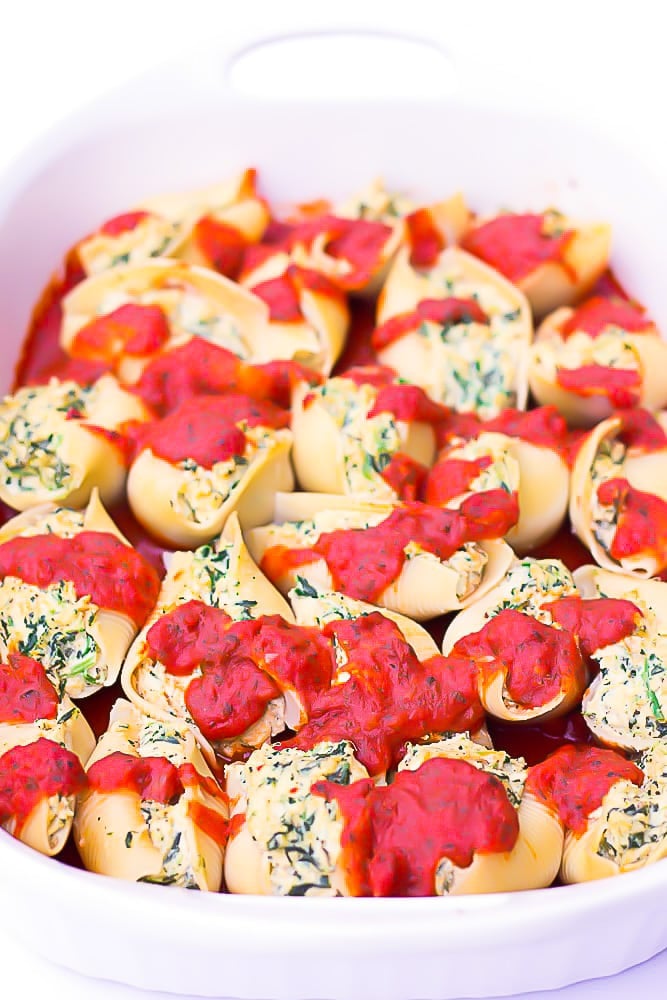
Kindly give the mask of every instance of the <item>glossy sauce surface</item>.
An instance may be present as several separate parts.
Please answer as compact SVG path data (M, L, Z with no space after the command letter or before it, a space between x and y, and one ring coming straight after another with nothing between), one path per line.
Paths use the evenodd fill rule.
M346 787L330 782L318 782L313 789L314 793L337 802L345 823L341 840L344 866L357 893L368 896L435 896L436 868L444 857L463 870L470 866L475 855L510 851L516 842L519 831L517 815L499 779L461 760L436 758L426 762L416 771L400 771L388 787L376 787L367 779Z

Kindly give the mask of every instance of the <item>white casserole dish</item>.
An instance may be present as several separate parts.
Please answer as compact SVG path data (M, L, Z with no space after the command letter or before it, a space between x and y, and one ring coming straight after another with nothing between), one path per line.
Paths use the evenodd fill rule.
M29 150L0 183L0 339L4 353L3 388L7 387L32 306L50 272L67 247L98 222L152 193L207 183L249 165L258 166L265 193L278 202L322 195L342 196L381 172L390 187L410 189L426 198L462 189L474 209L541 209L551 203L576 216L609 220L614 225L614 265L625 283L646 304L659 325L667 326L667 292L660 263L667 258L667 233L660 222L667 208L667 187L622 149L567 122L467 101L267 103L232 96L223 88L220 55L215 52L193 64L165 67L73 116ZM667 890L667 862L612 880L540 891L443 899L284 899L220 896L125 883L74 870L39 855L0 832L0 883L11 902L11 929L44 956L86 974L126 982L139 987L204 996L299 998L364 998L383 1000L477 997L556 987L581 979L612 974L667 947L664 895Z

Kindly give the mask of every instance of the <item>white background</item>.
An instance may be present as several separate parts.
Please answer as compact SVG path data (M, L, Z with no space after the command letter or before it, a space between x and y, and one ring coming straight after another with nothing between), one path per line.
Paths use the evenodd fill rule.
M474 0L435 3L413 0L393 4L388 0L335 0L331 3L243 0L115 0L111 3L17 0L10 6L6 0L0 5L0 171L32 138L80 105L163 59L190 53L205 45L220 44L222 70L225 54L241 50L259 38L314 29L354 27L404 33L437 41L452 59L442 64L433 50L402 62L400 73L392 65L373 71L359 57L358 43L349 42L336 73L321 72L323 51L314 43L298 65L291 54L273 54L263 71L255 64L238 65L231 76L236 85L275 94L277 90L318 95L330 92L386 94L444 92L457 87L482 93L489 87L516 103L562 111L610 131L663 173L667 173L667 132L664 126L665 75L663 26L658 17L662 5L648 0L609 2L561 0L557 2ZM135 1000L149 996L114 984L93 982L48 965L19 947L5 930L0 933L0 965L3 993L14 1000L48 994L49 1000ZM585 984L539 997L580 1000L603 997L613 1000L643 994L663 995L667 972L666 952L653 961L614 979ZM3 901L2 911L11 922L11 901ZM47 904L58 921L57 900Z

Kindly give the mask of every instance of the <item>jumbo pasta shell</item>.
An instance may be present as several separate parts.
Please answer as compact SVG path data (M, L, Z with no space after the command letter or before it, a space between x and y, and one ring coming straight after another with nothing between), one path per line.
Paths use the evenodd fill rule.
M464 869L453 867L453 882L448 894L455 895L495 892L506 892L547 887L552 883L560 867L563 849L563 830L559 821L549 809L528 792L523 795L518 811L519 825L519 837L511 852L488 854L477 854L469 868Z
M248 359L254 359L256 344L264 337L269 315L268 306L259 298L237 284L209 269L169 259L158 258L144 264L119 266L89 278L73 288L64 299L60 343L66 352L73 353L77 333L90 322L126 303L161 305L166 314L172 333L164 348L180 346L196 335L204 335L214 343ZM142 358L121 355L118 371L126 382L136 381L149 359L148 355Z
M0 471L0 498L12 508L21 511L48 503L81 507L87 503L94 489L98 490L104 503L111 504L122 494L127 473L122 439L104 432L116 432L126 421L147 419L148 414L142 403L134 396L120 387L112 375L104 375L91 387L83 388L72 382L59 383L55 378L47 385L21 388L0 405ZM70 397L86 408L80 419L70 418L67 401ZM17 426L26 430L16 432Z
M596 426L587 436L577 452L571 477L569 512L573 529L601 567L647 579L657 574L661 568L656 558L645 552L615 560L596 535L594 515L596 492L603 479L594 478L593 472L597 457L603 445L608 449L622 430L623 422L622 417L612 417ZM667 500L667 448L640 454L626 453L619 464L614 465L608 478L620 477L628 480L633 488L647 492Z
M297 479L301 488L309 492L353 495L346 472L345 442L342 429L317 398L308 398L312 388L302 383L294 390L292 402L292 423L293 445L292 458ZM399 444L396 450L427 466L431 464L435 455L435 436L431 426L422 422L395 421L398 433ZM368 481L367 494L377 494L380 500L394 499L395 495L389 484Z
M197 468L194 473L154 455L150 448L142 451L131 467L128 479L128 501L137 520L153 534L173 545L193 547L218 535L232 512L236 512L244 526L251 527L269 520L272 515L274 494L278 491L292 489L293 479L290 458L292 439L290 430L271 431L269 444L262 445L244 466L241 476L232 491L227 492L226 476L217 477L215 465L211 470ZM196 497L189 496L180 504L179 499L191 485L195 488L201 480L201 509ZM217 498L215 506L210 501L210 496Z

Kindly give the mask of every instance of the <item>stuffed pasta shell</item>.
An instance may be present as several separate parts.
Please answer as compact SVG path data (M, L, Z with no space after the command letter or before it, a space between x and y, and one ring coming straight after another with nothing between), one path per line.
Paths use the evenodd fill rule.
M641 308L624 299L594 296L575 309L565 307L557 310L542 322L531 351L528 375L531 391L539 403L555 405L571 425L589 427L613 414L614 409L641 405L652 411L667 405L667 392L661 374L667 359L667 347L655 325Z
M589 680L588 661L602 647L627 639L637 627L641 612L631 601L614 599L582 599L571 576L561 564L527 559L515 565L502 583L477 606L456 618L446 633L443 648L447 654L471 657L477 667L480 699L490 714L507 722L561 716L579 703Z
M344 824L335 804L310 793L317 781L328 781L344 786L367 777L368 772L356 758L353 745L347 741L319 743L311 749L279 748L266 745L254 751L245 763L235 763L226 767L226 787L230 802L230 834L225 861L225 882L229 892L267 895L318 896L353 895L354 887L341 863Z
M130 469L127 488L129 504L136 518L149 532L173 545L189 547L200 544L219 534L230 514L235 510L244 526L258 525L271 517L274 495L278 491L291 489L294 482L290 459L292 436L287 427L289 413L267 403L260 403L241 395L220 396L195 396L183 403L168 416L141 429L137 444L137 454Z
M40 660L59 694L82 699L116 680L129 645L152 609L159 590L159 577L150 564L125 541L94 494L84 512L50 506L20 514L0 529L0 649L3 655L20 652Z
M376 182L334 207L327 201L300 206L295 216L278 224L277 230L264 246L255 249L246 257L243 280L247 283L276 277L291 262L323 274L343 291L366 296L374 296L382 285L389 267L400 246L406 241L418 253L429 252L434 241L439 248L458 237L468 223L468 212L461 194L417 212L412 202L401 195L388 192L381 182Z
M127 421L146 421L150 414L140 400L120 387L113 375L104 375L91 385L82 386L73 381L52 380L46 385L24 387L4 399L0 405L0 499L14 509L21 510L49 502L82 506L87 503L93 489L98 489L105 503L113 503L122 494L127 474L127 442L122 429Z
M524 759L511 757L506 752L483 746L469 738L467 734L457 734L436 739L424 744L408 744L405 755L398 765L398 771L416 771L427 761L437 758L464 761L478 769L494 776L501 782L510 802L517 811L519 830L515 845L507 852L479 853L469 868L458 868L444 858L436 870L436 894L453 894L507 891L545 887L552 883L560 867L563 845L563 828L551 811L525 788L527 769Z
M580 596L572 574L562 561L555 559L539 559L525 557L520 560L514 559L500 579L468 608L458 613L448 627L443 640L443 653L448 654L460 639L479 631L486 623L503 610L510 609L529 615L539 621L550 623L553 618L544 606L562 598Z
M6 663L0 663L0 824L16 837L42 853L52 856L60 852L68 838L73 819L76 794L82 786L82 766L86 763L95 745L95 736L81 712L66 695L59 696L41 663L19 653L10 653ZM35 787L31 788L32 777L36 778Z
M521 289L527 297L536 316L540 317L561 306L568 306L582 298L607 267L611 241L611 227L604 223L580 223L553 209L540 213L517 214L509 212L477 221L465 234L461 244L465 249L498 270Z
M584 597L595 598L602 596L626 600L637 606L637 625L631 633L614 643L605 645L592 654L599 665L599 671L583 696L581 710L586 723L599 741L616 748L637 753L648 750L656 740L667 738L667 631L664 624L667 610L667 583L656 580L641 580L592 566L584 566L575 571L574 576Z
M501 885L506 889L523 887L522 876L526 884L544 884L558 849L558 837L525 809L522 831L518 812L499 776L462 759L434 756L414 768L401 769L388 786L376 786L368 779L340 787L331 781L318 782L312 790L343 818L344 848L340 863L359 896L439 896L468 892L492 891ZM551 848L541 871L538 863L523 873L517 858L529 855L538 830Z
M667 749L663 740L655 742L640 758L638 766L611 750L574 746L562 748L529 771L527 787L558 816L566 831L560 877L566 883L583 882L639 869L664 857L667 853Z
M465 441L458 440L442 449L435 464L427 475L424 492L425 501L438 506L457 507L467 495L501 488L517 497L518 519L505 538L517 552L525 552L542 544L555 534L565 517L569 496L569 470L565 455L566 429L554 411L546 408L525 413L506 409L496 420L480 424L478 436Z
M378 302L378 326L372 336L372 345L381 363L392 367L405 379L422 387L431 398L459 411L472 412L491 419L506 407L525 408L527 400L526 373L529 347L532 337L532 323L529 306L521 292L496 272L460 249L453 247L443 251L432 266L422 271L411 265L407 249L398 254Z
M102 736L89 762L87 770L87 789L81 797L74 827L76 845L86 868L99 873L129 880L204 890L217 891L221 887L228 814L227 798L215 780L187 726L172 722L168 724L144 716L123 699L116 701L111 713L108 730Z
M125 383L135 382L150 359L169 349L180 346L194 337L201 337L243 359L254 357L258 343L267 336L268 310L266 303L245 289L211 270L182 262L160 258L136 265L126 264L93 276L73 288L64 298L60 340L61 347L73 358L104 363L114 368Z
M292 407L293 459L296 476L303 490L382 500L416 499L419 486L435 454L436 441L434 427L445 414L415 386L398 384L390 370L371 367L351 369L315 387L300 385L294 390Z
M0 756L0 824L8 833L39 852L49 856L57 855L65 846L71 827L78 796L87 783L85 773L76 754L52 739L41 737L28 743L15 745Z
M178 257L197 264L213 268L230 277L235 277L240 268L244 247L260 239L269 220L268 207L257 194L255 170L246 170L231 180L192 191L155 197L131 210L109 219L95 232L77 244L75 251L77 259L85 274L89 276L123 264L138 264L155 257Z
M604 568L643 578L660 574L667 566L667 440L665 415L654 416L642 409L621 412L597 425L582 441L571 472L570 517L573 528L598 564Z
M473 496L464 501L458 511L443 510L415 502L393 507L379 504L359 504L342 509L321 510L310 519L258 527L247 532L248 548L267 576L285 593L302 581L316 588L338 591L355 599L371 603L422 621L475 602L501 579L513 558L512 551L501 539L515 519L515 505L505 491L494 491L484 497Z
M253 293L267 303L270 311L268 328L266 332L267 348L257 360L270 360L274 358L290 358L324 374L329 374L343 350L350 320L350 316L345 294L325 276L312 269L289 263L284 272L269 279L247 285Z
M165 722L175 719L186 720L199 732L187 704L186 695L192 680L202 676L202 663L205 659L220 661L223 634L232 622L252 621L261 616L278 616L287 623L294 621L290 606L261 572L250 556L244 543L236 515L232 515L216 545L205 545L192 552L173 552L153 613L128 652L120 679L127 698L141 711ZM249 671L261 687L260 696L245 715L249 720L245 728L234 729L242 714L229 720L230 739L213 739L222 752L232 753L234 747L258 745L284 728L287 708L284 695L270 678L257 669ZM202 644L196 640L201 631ZM211 608L220 613L209 615ZM241 683L239 697L244 698ZM218 731L223 727L218 719Z

